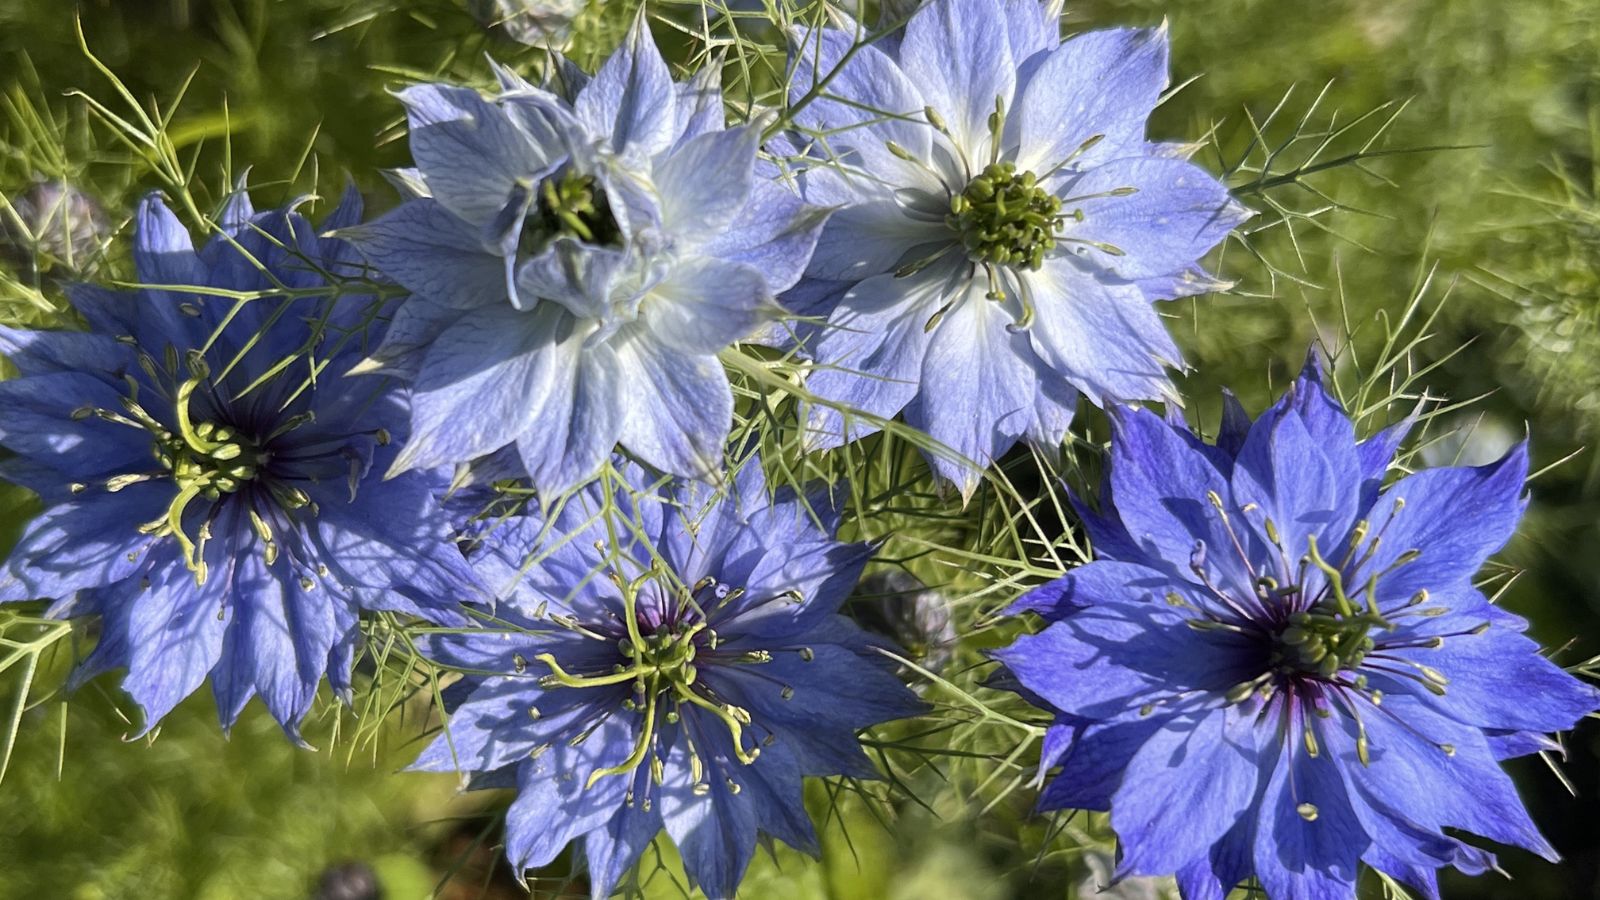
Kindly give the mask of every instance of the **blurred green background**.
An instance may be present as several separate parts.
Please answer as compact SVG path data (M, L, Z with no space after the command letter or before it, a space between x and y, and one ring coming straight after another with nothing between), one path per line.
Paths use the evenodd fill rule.
M1227 247L1218 266L1240 285L1230 294L1175 306L1174 327L1195 371L1184 383L1203 417L1224 383L1257 409L1293 374L1312 339L1339 340L1347 325L1369 344L1432 270L1422 308L1440 313L1413 359L1433 397L1481 401L1437 420L1429 462L1484 461L1527 433L1540 473L1525 528L1503 558L1526 571L1504 600L1567 665L1600 654L1600 461L1590 449L1600 426L1600 5L1588 0L1351 0L1087 0L1067 4L1071 28L1168 22L1177 81L1195 78L1157 113L1156 137L1214 143L1198 156L1265 211L1248 243ZM312 754L291 749L257 706L226 741L216 730L209 696L195 697L168 720L157 742L124 743L126 704L108 679L27 713L0 797L0 898L362 897L332 892L375 879L391 898L522 896L495 859L492 797L457 798L452 780L393 774L415 752L419 721L398 721L359 746L346 741ZM393 201L376 170L405 163L400 110L385 88L444 71L481 81L485 52L517 65L537 54L484 29L454 0L83 0L77 6L89 45L138 98L169 103L188 84L169 130L184 159L194 155L202 203L216 200L224 164L252 166L259 206L354 178L377 209ZM786 850L756 864L745 895L765 898L987 898L1092 896L1096 859L1045 841L1046 824L1025 821L1026 797L1011 797L982 821L928 783L931 810L908 809L891 832L848 804L826 826L826 863L810 865ZM77 48L72 4L55 0L0 0L0 194L14 198L36 179L65 179L83 188L122 232L134 197L161 182L95 123L71 89L106 100L112 91ZM1600 784L1600 730L1590 721L1569 737L1565 772L1577 797L1537 758L1510 764L1533 811L1567 859L1556 867L1515 851L1501 857L1515 880L1446 878L1446 897L1600 898L1600 850L1593 838ZM72 266L0 257L0 321L42 322ZM1374 152L1367 161L1291 176L1315 140L1290 145L1261 179L1252 121L1271 142L1329 131L1378 110L1332 142L1320 160ZM581 57L602 54L630 4L593 2L579 30ZM0 540L30 511L26 496L0 488ZM678 896L669 861L647 861L650 896ZM16 680L0 676L0 710L10 710ZM1078 819L1065 828L1101 838L1103 825ZM541 897L564 893L558 876L536 886ZM331 735L332 718L307 732Z

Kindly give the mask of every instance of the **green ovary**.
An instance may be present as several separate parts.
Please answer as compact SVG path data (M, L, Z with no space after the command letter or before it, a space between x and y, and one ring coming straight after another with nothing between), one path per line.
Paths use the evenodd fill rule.
M947 223L958 232L970 260L982 264L1036 270L1041 267L1047 253L1056 247L1055 233L1061 221L1061 201L1039 186L1033 172L1018 172L1014 163L992 163L958 195L953 197Z

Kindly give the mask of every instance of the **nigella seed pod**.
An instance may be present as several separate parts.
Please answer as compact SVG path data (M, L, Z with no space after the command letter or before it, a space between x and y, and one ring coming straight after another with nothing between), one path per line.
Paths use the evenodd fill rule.
M570 41L574 21L584 10L587 0L469 0L469 11L480 24L515 41L529 46L559 49Z
M953 658L958 638L949 599L941 592L927 587L914 577L902 571L891 571L866 577L858 587L849 607L851 616L865 628L890 639L907 658L936 673L943 671Z
M86 274L101 257L110 229L105 213L97 202L84 192L64 181L37 181L15 196L0 195L0 254L18 265L30 265L42 271L57 269L76 275Z

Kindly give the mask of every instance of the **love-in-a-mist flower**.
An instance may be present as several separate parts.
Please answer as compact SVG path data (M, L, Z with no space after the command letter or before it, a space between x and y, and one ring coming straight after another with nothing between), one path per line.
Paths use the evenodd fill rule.
M1437 899L1436 871L1448 865L1472 874L1494 866L1494 856L1455 837L1470 833L1556 858L1498 764L1501 759L1556 747L1545 735L1566 729L1600 706L1600 695L1546 659L1524 633L1525 621L1496 607L1473 584L1474 573L1510 538L1523 510L1527 455L1520 445L1492 466L1426 469L1382 486L1404 424L1362 442L1312 364L1281 401L1253 422L1231 401L1215 446L1147 411L1117 409L1103 509L1084 517L1099 558L1024 596L1017 606L1041 614L1049 626L997 654L1022 692L1057 716L1045 740L1043 767L1061 766L1041 796L1040 808L1109 809L1121 849L1119 875L1176 875L1186 900L1218 900L1251 875L1271 898L1353 898L1361 861Z
M197 250L175 216L153 195L137 211L133 258L144 290L118 291L83 285L70 289L72 304L89 324L88 332L0 330L0 347L21 373L0 385L0 476L38 492L47 507L19 541L0 580L0 601L52 598L51 617L98 616L101 636L77 676L126 668L123 686L143 709L145 732L210 676L222 724L230 726L255 694L293 738L325 674L335 691L348 693L360 610L386 610L446 622L462 621L458 604L480 597L477 578L460 553L433 497L448 485L448 472L417 472L386 481L380 477L407 425L405 401L388 380L342 378L338 374L359 359L376 300L365 296L334 297L328 275L354 276L362 267L352 247L325 237L292 208L256 214L241 191L219 218L220 233ZM353 224L361 212L353 191L324 227Z
M432 637L424 652L469 674L447 691L448 727L416 762L416 769L463 772L474 787L514 786L518 793L507 814L506 853L518 873L549 864L569 842L581 840L593 897L605 898L655 835L664 828L682 854L689 878L712 899L732 897L761 834L815 855L818 841L802 804L803 775L876 776L858 743L857 730L922 709L865 633L838 613L871 553L870 546L834 541L837 518L816 494L808 503L783 489L770 502L756 460L748 461L723 495L692 481L658 487L636 466L624 467L621 477L580 490L551 521L532 515L513 518L486 533L473 560L501 598L493 612L506 627Z
M1152 303L1216 287L1196 263L1248 214L1214 177L1184 159L1183 148L1146 141L1146 121L1169 81L1165 30L1105 30L1058 41L1058 5L1026 0L932 0L885 42L857 47L858 36L835 28L802 32L795 41L789 91L796 106L795 167L807 201L839 208L825 228L803 282L783 299L794 312L822 321L802 331L805 351L818 363L806 386L833 404L887 419L903 411L906 421L983 467L1023 438L1053 451L1061 443L1080 393L1094 402L1164 397L1171 389L1165 367L1181 358ZM832 447L874 431L870 422L818 403L809 416L809 446ZM980 474L960 461L931 454L933 468L970 495Z
M725 127L718 68L708 65L690 82L675 85L641 18L619 49L590 81L572 66L559 67L567 99L501 71L502 93L489 99L467 88L431 83L404 91L417 170L406 179L425 194L349 235L379 269L411 291L370 368L396 372L414 380L413 433L394 470L467 461L512 445L538 489L554 495L589 478L618 443L635 458L667 474L706 478L721 466L732 413L732 391L717 355L779 314L774 294L796 282L810 254L824 215L756 172L759 126Z

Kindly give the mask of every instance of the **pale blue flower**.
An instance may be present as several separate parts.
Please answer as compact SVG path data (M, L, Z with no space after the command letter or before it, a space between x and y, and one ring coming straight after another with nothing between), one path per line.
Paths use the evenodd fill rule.
M634 458L662 472L706 479L721 466L734 400L718 354L780 315L773 295L796 282L811 253L824 215L758 172L759 126L726 127L716 66L708 66L692 81L675 85L641 18L621 47L592 78L563 65L559 95L500 70L503 92L489 99L467 88L430 83L404 90L416 168L401 179L424 194L349 235L378 269L412 291L367 370L396 372L414 381L413 434L394 470L466 461L512 446L539 490L551 495L583 482L619 443Z
M825 229L803 283L783 299L794 312L825 320L805 334L804 348L819 365L807 382L810 391L838 405L886 418L896 415L983 467L1022 439L1054 451L1064 436L1080 393L1095 403L1165 396L1171 389L1165 367L1181 358L1152 303L1216 287L1196 263L1247 215L1213 176L1183 159L1183 148L1146 141L1146 121L1169 81L1166 31L1110 30L1059 41L1054 7L1029 0L932 0L885 42L855 48L859 36L828 28L797 35L789 91L804 133L794 140L805 198L838 209ZM830 447L875 431L870 423L818 405L810 414L809 446ZM971 494L980 473L956 460L931 455L934 470Z

